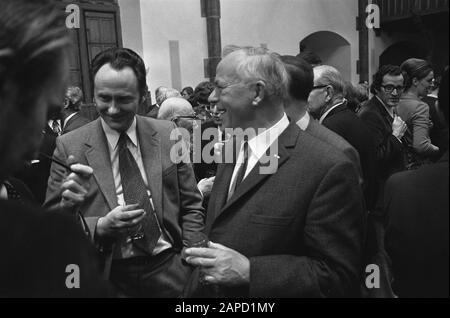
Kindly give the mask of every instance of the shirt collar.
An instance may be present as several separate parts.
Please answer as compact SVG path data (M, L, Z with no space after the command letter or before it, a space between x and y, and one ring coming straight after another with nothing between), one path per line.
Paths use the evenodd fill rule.
M300 120L298 120L296 124L304 131L306 130L309 124L310 120L310 116L308 112L306 111L304 115L304 116L301 117Z
M289 120L286 114L284 113L283 117L274 125L268 129L266 129L262 132L248 141L248 144L252 152L257 158L261 158L267 150L273 143L289 125ZM243 145L241 145L242 150Z
M111 129L101 117L101 123L107 139L111 149L115 150L117 146L120 135L118 131ZM132 123L126 132L129 138L134 146L137 147L137 135L136 128L137 124L136 122L136 118L135 116Z
M334 105L323 114L320 118L319 122L321 125L323 121L328 115L332 110L343 104L347 102L346 99L342 99L344 100Z
M64 120L62 127L65 128L65 127L70 119L76 115L78 113L76 112L75 112L71 114Z

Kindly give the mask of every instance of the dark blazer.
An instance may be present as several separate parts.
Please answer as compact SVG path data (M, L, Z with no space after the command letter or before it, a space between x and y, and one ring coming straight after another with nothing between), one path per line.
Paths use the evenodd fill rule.
M272 158L279 158L269 174L260 173L261 163L257 163L255 167L243 181L228 202L226 198L234 166L231 162L219 165L208 208L206 232L211 241L222 244L246 256L250 261L250 285L237 288L220 288L219 294L226 297L308 297L347 296L354 295L359 285L365 231L366 213L363 206L362 196L353 164L339 151L302 131L295 123L291 123L278 139L278 149ZM208 297L214 296L207 287L195 284L199 281L193 278L188 288L194 292L190 295Z
M438 163L421 167L417 170L404 172L393 175L388 181L386 186L384 207L389 219L385 241L386 249L392 261L394 280L393 289L399 297L449 297L449 159L448 151Z
M355 113L347 107L346 102L331 111L322 122L324 126L333 131L342 137L358 151L364 180L364 195L366 202L367 208L370 212L374 209L376 202L379 188L378 183L377 167L375 155L375 147L373 138L365 124L361 121Z
M170 122L137 116L137 135L139 139L142 157L156 214L170 242L175 250L181 250L183 240L189 242L195 233L203 230L204 220L201 195L198 190L191 164L182 163L177 164L173 163L170 157L171 148L177 142L170 140L170 134L175 125ZM54 157L65 163L69 155L73 155L78 163L93 167L94 173L85 202L80 208L92 239L94 240L95 229L98 219L108 213L118 205L106 137L99 119L92 122L72 132L58 138ZM58 165L52 164L45 205L48 208L60 205L60 187L68 171Z
M157 104L153 104L150 109L145 116L149 117L154 118L156 119L158 115L159 111L159 108Z
M378 165L378 171L381 181L383 182L392 174L404 170L404 147L401 141L392 135L392 124L393 120L379 100L374 96L360 111L359 116L363 122L367 125L375 143L376 156Z
M73 116L65 123L62 133L63 134L70 132L89 123L91 121L90 120L82 116L81 116L79 112L78 112Z
M2 220L0 224L0 249L3 257L0 263L0 297L104 297L113 295L109 292L108 284L101 277L101 273L96 261L96 252L79 227L70 216L60 212L48 212L35 207L13 201L0 200L0 209ZM70 275L76 275L75 269L67 268L71 263L79 267L79 275L80 288L67 288L66 281L72 281Z
M344 153L353 163L356 168L358 174L362 183L363 178L360 161L359 155L355 148L349 144L346 140L334 132L322 125L316 120L311 117L309 123L305 131L313 136L326 143L330 145L335 147Z

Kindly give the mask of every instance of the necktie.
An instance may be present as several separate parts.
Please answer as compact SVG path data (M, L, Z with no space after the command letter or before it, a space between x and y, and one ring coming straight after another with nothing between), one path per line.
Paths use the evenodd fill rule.
M124 199L127 204L139 203L138 209L139 208L145 209L146 215L142 222L142 227L134 234L131 237L133 244L145 252L151 255L161 234L157 221L155 212L152 207L148 196L146 187L137 164L135 160L127 146L128 136L126 133L122 133L119 139L118 145L119 149L119 169L123 191Z
M53 120L52 125L52 129L56 135L57 134L59 137L61 134L61 127L58 121L59 120Z
M238 187L241 183L244 178L248 163L249 149L248 142L245 140L243 144L243 162L241 163L235 163L239 166L234 183L229 193L228 199L230 199L235 192Z

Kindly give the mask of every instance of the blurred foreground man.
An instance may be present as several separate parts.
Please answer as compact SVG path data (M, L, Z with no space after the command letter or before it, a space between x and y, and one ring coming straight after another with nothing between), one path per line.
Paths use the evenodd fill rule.
M206 232L210 241L208 247L186 249L187 262L198 267L187 288L187 296L218 297L326 297L353 296L357 294L360 278L365 229L365 214L362 196L355 170L351 162L338 150L301 131L295 122L289 122L283 107L288 77L284 67L278 56L261 48L244 48L230 53L218 64L215 88L210 97L220 113L224 128L243 129L257 134L251 134L238 145L236 164L228 163L219 164L207 213Z
M49 1L37 0L1 0L0 5L0 181L0 188L12 173L34 158L42 140L42 130L47 120L46 115L49 109L61 104L69 73L68 56L69 39L60 10ZM36 206L28 205L22 200L17 200L17 196L7 188L8 192L7 199L0 199L0 248L1 252L0 265L0 297L108 297L107 283L102 280L95 261L95 251L72 216L59 212L47 212ZM73 164L72 168L75 172L78 166Z

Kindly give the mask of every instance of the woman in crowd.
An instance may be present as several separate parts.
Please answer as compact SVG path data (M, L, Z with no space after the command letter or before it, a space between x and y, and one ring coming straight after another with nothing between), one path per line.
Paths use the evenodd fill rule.
M431 158L439 153L439 148L432 144L429 134L433 124L430 119L429 107L421 98L426 97L432 87L434 76L433 70L430 64L424 60L411 58L405 61L401 66L405 79L405 91L401 97L400 102L397 108L398 114L406 123L408 128L405 134L408 149L407 168L412 169L430 161Z

